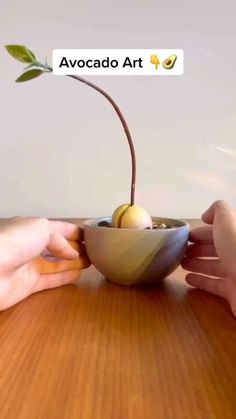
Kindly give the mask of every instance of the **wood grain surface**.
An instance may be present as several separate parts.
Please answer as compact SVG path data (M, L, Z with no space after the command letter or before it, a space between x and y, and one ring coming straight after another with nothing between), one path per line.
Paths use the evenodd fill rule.
M225 302L219 298L190 288L184 282L184 273L180 268L158 288L127 288L109 283L92 267L85 271L78 284L36 294L12 308L0 314L0 419L188 419L236 419L236 322Z

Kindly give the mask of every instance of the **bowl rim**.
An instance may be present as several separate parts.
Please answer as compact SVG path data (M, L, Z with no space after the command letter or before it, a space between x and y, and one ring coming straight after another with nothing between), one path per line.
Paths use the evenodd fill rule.
M110 227L109 229L105 226L100 226L92 224L92 223L102 221L111 221L112 217L110 216L103 216L101 217L97 217L91 218L84 220L83 225L83 227L87 228L90 227L94 229L104 229L110 231L118 230L121 231L140 231L152 233L155 232L162 232L162 234L166 234L168 232L174 231L187 228L190 229L190 226L188 222L183 219L173 218L158 216L151 216L151 220L156 219L167 220L175 222L182 223L182 225L173 227L168 229L141 229L143 228L131 229L126 228Z

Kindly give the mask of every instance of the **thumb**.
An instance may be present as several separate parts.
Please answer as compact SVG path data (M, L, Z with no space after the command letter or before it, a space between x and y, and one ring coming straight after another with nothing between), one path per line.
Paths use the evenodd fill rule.
M46 274L40 275L37 281L33 290L33 294L34 293L48 289L50 289L73 283L80 278L81 274L81 270L69 270L71 271L67 271L50 274Z

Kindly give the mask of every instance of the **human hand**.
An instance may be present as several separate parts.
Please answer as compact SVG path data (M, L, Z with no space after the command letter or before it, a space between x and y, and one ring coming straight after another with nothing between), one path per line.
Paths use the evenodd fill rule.
M86 254L83 242L83 230L70 223L56 221L52 221L42 218L15 218L6 222L0 229L0 311L6 309L27 297L33 293L47 289L69 284L73 282L79 278L81 269L88 267L90 263Z
M183 268L192 272L186 276L186 281L193 286L218 295L226 299L230 305L233 313L236 317L236 212L224 201L217 201L202 215L202 219L208 226L196 228L191 231L189 240L192 242L187 249L186 255L182 263Z

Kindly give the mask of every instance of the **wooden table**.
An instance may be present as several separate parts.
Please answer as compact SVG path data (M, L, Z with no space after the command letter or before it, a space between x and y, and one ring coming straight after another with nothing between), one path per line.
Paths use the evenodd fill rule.
M161 287L145 289L132 289L112 284L104 280L94 268L89 268L77 284L34 295L16 306L0 314L0 419L7 419L162 419L236 419L236 322L225 302L219 298L190 288L184 282L184 272L179 268Z

